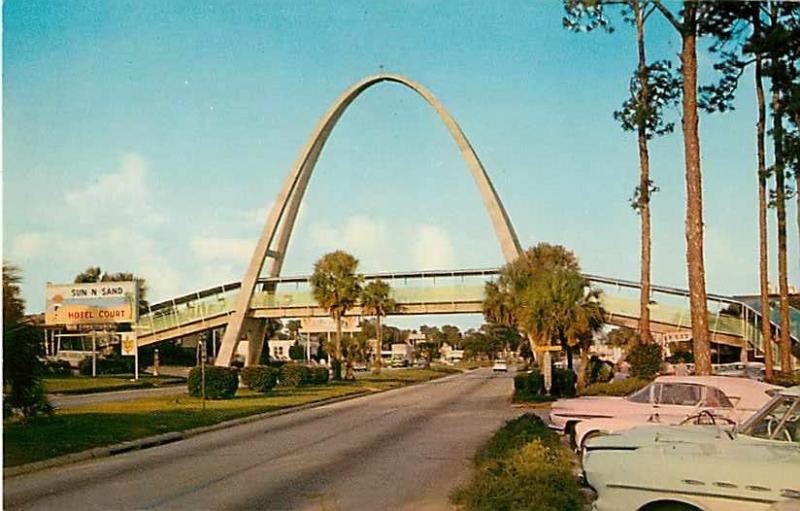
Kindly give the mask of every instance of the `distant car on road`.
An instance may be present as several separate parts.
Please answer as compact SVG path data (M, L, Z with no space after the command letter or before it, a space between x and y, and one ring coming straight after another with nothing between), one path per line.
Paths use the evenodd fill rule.
M550 412L551 427L570 436L572 446L580 450L585 438L597 432L612 432L648 424L676 425L686 421L739 423L748 418L770 400L777 386L743 378L712 376L662 376L640 390L626 397L586 397L556 401Z
M495 361L492 368L493 372L507 372L508 370L507 363L504 361L497 360L499 361Z
M584 478L599 495L592 508L596 511L642 511L661 510L684 511L772 511L800 509L800 386L780 390L760 411L735 428L720 426L673 426L639 427L620 433L600 436L588 440L582 459Z

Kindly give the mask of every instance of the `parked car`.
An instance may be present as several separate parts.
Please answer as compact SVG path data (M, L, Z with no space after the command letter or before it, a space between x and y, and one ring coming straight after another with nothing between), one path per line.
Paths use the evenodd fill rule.
M716 420L738 423L748 418L765 404L771 397L771 392L779 387L748 379L716 376L663 376L638 391L626 397L584 397L556 401L550 412L551 427L570 436L571 445L578 449L582 446L584 439L597 432L609 432L622 430L643 424L679 424L687 420L707 421ZM591 420L591 424L581 424Z
M504 361L498 360L494 362L492 369L493 372L506 372L508 371L508 367L506 362Z
M588 440L582 458L583 477L599 496L592 506L595 511L642 511L663 510L686 511L756 511L800 509L800 385L778 391L764 407L745 422L734 428L721 426L671 426L639 427L620 433L600 436Z

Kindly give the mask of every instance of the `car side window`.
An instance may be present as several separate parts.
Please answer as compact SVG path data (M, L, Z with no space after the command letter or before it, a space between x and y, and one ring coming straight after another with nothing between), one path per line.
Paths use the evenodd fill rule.
M714 387L705 387L706 391L706 396L701 406L712 408L732 408L733 404L722 391Z
M627 400L633 402L638 403L647 404L651 403L651 391L657 386L661 385L653 383L646 386L638 391L627 397Z
M694 406L700 402L701 398L701 387L697 385L677 383L664 383L657 403L665 405Z

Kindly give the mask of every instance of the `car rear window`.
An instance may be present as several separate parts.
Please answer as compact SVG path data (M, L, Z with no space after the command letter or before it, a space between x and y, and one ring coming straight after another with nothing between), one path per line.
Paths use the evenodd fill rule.
M662 383L657 403L665 405L694 406L700 402L702 395L702 389L699 385L679 383Z

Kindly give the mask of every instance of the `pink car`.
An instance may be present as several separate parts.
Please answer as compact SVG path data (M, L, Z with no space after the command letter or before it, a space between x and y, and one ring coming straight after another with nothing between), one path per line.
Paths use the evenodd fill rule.
M769 400L776 386L741 378L717 376L662 376L635 393L625 397L586 397L556 401L550 412L551 427L570 436L571 444L578 449L586 439L594 433L617 431L644 424L679 424L688 420L700 423L738 423L748 418Z

